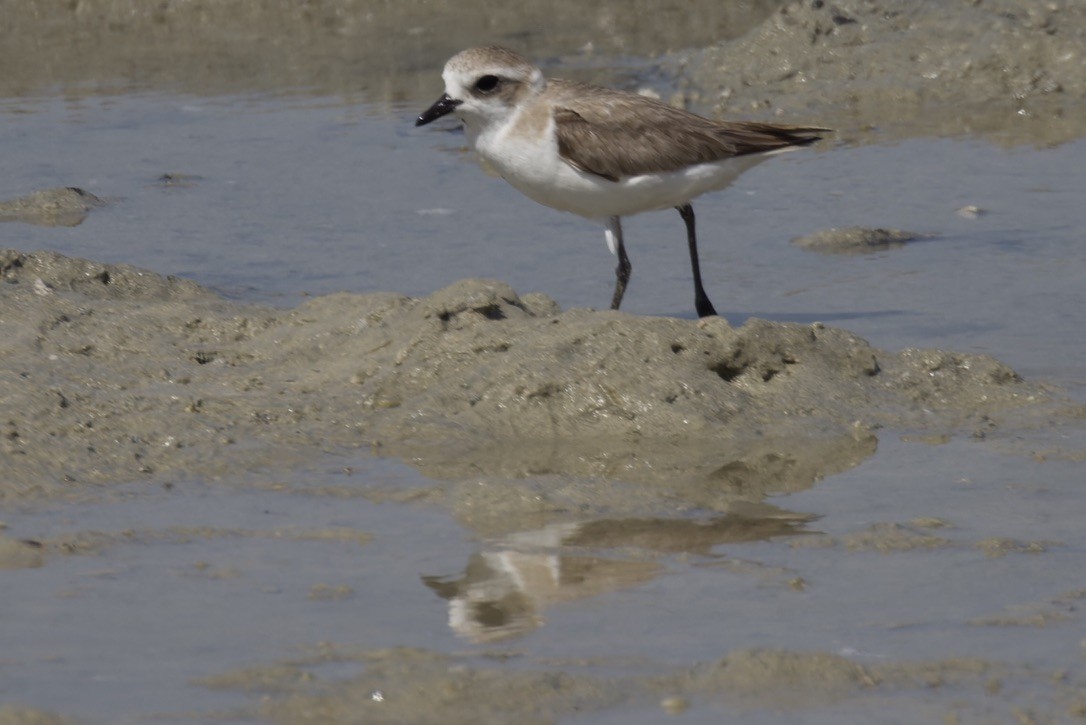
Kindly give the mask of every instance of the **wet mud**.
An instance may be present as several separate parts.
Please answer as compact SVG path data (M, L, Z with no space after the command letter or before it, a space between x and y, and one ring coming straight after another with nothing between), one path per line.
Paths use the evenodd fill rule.
M814 119L838 130L838 140L854 143L889 137L969 135L987 137L1000 144L1055 144L1081 137L1086 121L1086 7L1074 1L1035 3L1001 0L931 6L900 0L815 1L790 3L740 39L673 56L668 65L687 87L677 100L727 116L752 114L808 122Z
M658 4L649 0L609 0L588 4L574 0L501 6L488 2L444 4L418 0L390 3L343 0L308 4L282 3L249 5L213 0L189 3L126 2L122 0L87 0L62 6L34 0L5 8L5 22L0 28L0 67L7 69L0 81L0 95L21 95L58 91L73 98L147 89L206 95L260 93L332 94L382 105L431 95L435 68L464 47L498 42L517 47L530 56L579 58L583 65L595 65L617 55L646 56L741 36L783 4L782 0ZM667 22L645 22L662 14Z
M392 293L328 295L286 311L227 301L191 282L121 265L105 265L51 253L0 253L0 320L4 341L0 390L6 401L2 446L8 465L2 491L4 498L43 495L71 486L179 475L220 475L247 465L344 446L363 446L425 461L423 471L444 478L462 471L500 475L557 474L643 480L726 479L730 470L757 471L761 461L772 461L763 484L785 490L853 465L874 450L874 431L884 426L933 432L966 431L982 437L996 430L1006 412L1041 404L1049 395L991 357L934 350L880 351L841 328L751 320L736 329L719 317L693 321L581 309L563 311L541 294L521 296L500 281L466 280L417 300Z
M33 192L26 196L11 200L0 202L0 222L20 222L45 226L76 226L83 222L88 212L96 207L102 206L105 202L92 194L76 187L66 187Z
M824 254L859 254L879 252L902 247L907 243L929 238L919 233L895 229L850 227L841 229L836 228L824 230L792 239L792 243L802 248Z
M736 651L716 662L699 664L680 672L604 677L577 671L591 668L592 662L557 662L551 671L503 669L472 658L443 655L416 649L362 651L326 646L294 659L260 668L224 673L201 683L216 689L254 688L275 697L260 713L270 722L289 723L306 721L369 722L411 721L420 723L529 721L553 722L619 707L657 708L659 719L682 713L695 702L694 718L744 718L768 707L779 717L797 717L847 699L861 704L858 709L841 713L841 717L873 717L880 707L891 706L909 718L924 719L938 710L907 697L923 690L942 690L966 698L989 698L1029 673L972 657L904 663L858 664L845 657L826 653L760 649ZM329 662L362 662L367 672L329 689L315 691L306 685L306 676L316 665ZM1051 682L1050 700L1072 715L1081 711L1083 700L1068 683ZM994 716L994 710L958 710L958 715L971 722ZM645 669L645 662L627 662L627 669Z

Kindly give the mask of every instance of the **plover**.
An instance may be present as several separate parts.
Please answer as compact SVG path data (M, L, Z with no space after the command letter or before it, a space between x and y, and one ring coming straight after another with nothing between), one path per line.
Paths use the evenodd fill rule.
M698 258L692 200L706 192L723 189L745 171L771 155L813 143L828 129L752 122L727 122L708 119L641 95L565 80L547 79L535 64L513 51L500 47L477 47L453 55L444 68L445 93L415 120L418 127L451 113L462 121L470 144L508 183L530 198L546 206L604 222L607 246L619 258L611 309L619 309L632 269L623 241L621 217L648 211L676 207L685 223L695 291L695 308L700 317L717 314L703 287Z

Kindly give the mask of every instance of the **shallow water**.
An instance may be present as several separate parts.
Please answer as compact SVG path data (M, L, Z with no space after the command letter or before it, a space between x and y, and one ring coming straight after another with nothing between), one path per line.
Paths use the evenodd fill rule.
M76 227L0 226L6 247L53 250L106 262L123 262L194 279L233 297L293 306L303 295L384 290L419 296L469 276L508 280L519 292L543 291L564 306L607 306L613 281L613 262L596 223L538 206L478 168L453 126L414 129L413 116L427 102L420 98L387 111L325 99L275 100L128 96L105 100L7 102L0 140L9 150L0 198L16 197L30 187L77 186L112 202ZM822 147L771 160L744 175L733 187L696 203L705 282L722 315L736 325L751 317L843 325L883 347L929 346L991 353L1030 376L1058 374L1081 350L1081 336L1065 334L1081 316L1082 240L1086 230L1086 210L1078 201L1086 160L1086 141L1051 149L1003 148L967 139L915 139L891 144L851 148ZM635 273L623 308L637 314L694 316L681 220L672 212L658 212L628 219L625 234ZM903 248L859 256L819 255L787 243L793 237L834 226L892 227L933 235ZM982 210L975 219L955 213L970 204Z
M866 663L970 656L996 660L1041 673L1013 680L1018 704L1051 702L1054 672L1082 667L1082 613L1062 595L1082 588L1082 462L1011 454L962 437L938 446L906 441L888 430L871 460L772 504L816 519L798 528L815 536L738 541L673 538L668 549L634 540L573 546L547 526L498 539L482 537L437 504L376 503L368 490L410 491L435 485L407 464L364 456L335 456L302 470L240 475L229 482L176 481L171 489L135 485L86 501L4 509L7 537L79 543L80 556L48 551L43 567L1 572L0 703L21 703L100 722L211 718L210 711L254 706L262 691L208 687L198 681L243 666L279 662L321 641L367 648L410 646L442 652L518 654L526 664L595 660L601 674L714 661L733 649L757 647L829 651ZM292 306L307 295L388 290L419 296L466 277L493 277L553 296L564 307L606 305L614 263L595 224L534 205L479 169L451 128L413 128L413 117L441 91L435 69L432 89L375 106L331 96L200 96L154 93L5 100L0 107L0 144L6 150L0 200L51 186L78 186L110 202L77 227L0 226L2 246L53 251L190 277L235 298ZM762 164L728 190L697 202L704 277L721 314L737 325L750 316L844 326L884 348L933 347L991 353L1031 379L1049 379L1081 397L1086 386L1085 312L1086 141L1049 148L1002 148L974 139L920 139L854 148L824 145ZM635 272L624 308L636 314L693 316L681 222L668 211L631 219L625 229ZM496 569L494 586L511 586L495 562L516 571L581 572L591 585L539 590L520 581L532 615L483 644L452 627L441 584L475 581L481 559ZM795 236L834 226L899 227L933 236L901 248L861 256L817 255L788 243ZM965 695L952 689L892 703L904 721ZM1023 446L1082 451L1083 429L1064 428ZM870 717L862 701L808 709L812 721ZM938 541L880 538L871 544L855 536L888 521ZM729 706L706 700L686 712L689 721L716 722ZM654 704L621 709L622 722L658 722ZM350 677L363 666L348 662L318 671L328 681ZM325 485L358 490L347 499L320 493ZM576 720L601 724L619 716L607 711ZM983 208L977 219L955 213L969 204ZM746 721L774 721L757 710ZM799 545L814 538L836 546Z
M104 722L134 721L157 713L177 713L240 705L244 699L194 685L192 680L232 668L296 654L298 648L320 641L355 642L374 647L406 646L454 649L460 645L444 625L442 605L427 594L417 575L453 568L469 553L471 544L457 525L439 512L400 505L345 504L334 497L305 497L181 482L166 490L128 488L110 503L59 505L7 517L9 535L53 539L67 539L85 555L50 558L45 568L5 572L5 611L15 613L18 626L4 628L4 695L21 702ZM403 465L371 459L354 462L369 485L387 485L406 475ZM321 600L322 588L351 587L344 599ZM318 470L289 474L310 479L331 476Z
M1047 672L1079 667L1081 615L1066 595L1076 589L1086 507L1081 495L1081 463L1037 463L996 453L975 442L957 441L937 447L888 439L874 459L798 494L772 499L792 512L820 517L803 529L817 535L722 543L707 548L699 537L669 539L664 549L617 537L608 546L562 546L544 531L494 539L476 537L437 507L367 501L366 490L411 489L418 475L403 464L365 457L339 457L301 471L250 477L233 485L180 482L168 489L125 488L100 503L60 504L6 513L7 535L64 542L79 555L50 554L43 568L5 571L3 601L11 625L3 633L3 697L104 723L184 718L244 706L259 680L241 685L243 692L200 684L225 671L297 658L320 642L370 649L400 646L471 656L509 652L519 664L580 663L575 670L609 676L716 660L725 652L752 647L835 652L865 664L974 656ZM426 581L479 580L479 557L501 558L523 576L542 566L566 581L553 589L529 578L511 586L533 602L533 626L478 639L448 626L447 603ZM940 538L940 542L846 539L879 522L908 522L912 533ZM1053 695L1042 677L1015 683L1018 700L1044 702ZM311 666L321 680L351 677L365 666L351 661ZM696 722L711 722L724 706L709 699L689 713ZM1034 552L1003 550L988 541L998 538L1025 545L1043 538ZM630 722L655 722L660 713L651 707L625 711ZM828 708L827 714L858 715L856 702ZM950 688L927 701L950 706L956 691ZM327 496L327 486L354 489L358 497ZM899 713L907 719L919 704L904 700ZM1032 616L1048 616L1047 626L1032 624ZM504 576L495 569L490 585L500 585ZM828 549L828 537L845 537Z

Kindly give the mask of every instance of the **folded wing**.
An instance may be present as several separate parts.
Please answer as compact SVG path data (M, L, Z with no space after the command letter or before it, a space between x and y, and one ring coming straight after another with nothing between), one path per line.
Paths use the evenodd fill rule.
M784 126L755 122L727 122L710 120L642 96L567 82L553 81L569 89L554 110L559 155L577 170L615 181L637 175L675 171L693 165L718 161L733 157L767 152L814 143L827 128Z

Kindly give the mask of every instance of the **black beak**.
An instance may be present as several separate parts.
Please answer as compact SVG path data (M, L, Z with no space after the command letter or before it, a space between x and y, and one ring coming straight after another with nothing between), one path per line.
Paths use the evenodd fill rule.
M453 111L462 101L453 99L447 94L443 94L435 103L417 117L415 125L420 126L425 125Z

